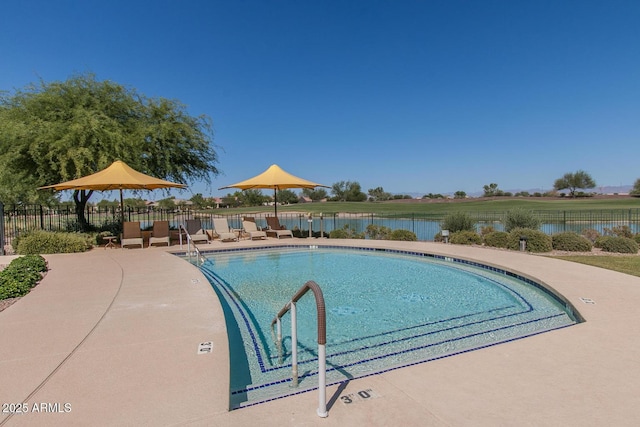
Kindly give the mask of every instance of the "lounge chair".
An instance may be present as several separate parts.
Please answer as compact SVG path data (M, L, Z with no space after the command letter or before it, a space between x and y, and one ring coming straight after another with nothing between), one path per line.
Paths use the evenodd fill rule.
M252 240L256 238L262 239L266 239L267 235L265 231L259 230L255 222L245 217L242 222L244 231L249 234L250 239Z
M266 230L267 236L280 238L283 237L288 237L293 238L292 231L287 229L279 223L278 217L274 216L267 216L266 219L268 229Z
M209 237L207 233L203 230L200 219L192 219L186 221L185 227L191 239L195 243L203 242L205 243L209 243Z
M213 218L213 225L215 234L219 237L220 241L238 241L237 231L230 228L227 218Z
M138 245L143 249L143 241L142 234L140 226L140 222L123 222L123 230L121 242L121 247Z
M149 238L149 248L156 243L165 243L170 247L170 240L169 221L154 221L153 226L152 234Z

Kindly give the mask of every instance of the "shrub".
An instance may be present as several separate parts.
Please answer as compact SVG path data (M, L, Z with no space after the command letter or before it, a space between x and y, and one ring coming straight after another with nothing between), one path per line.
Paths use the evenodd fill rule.
M345 224L343 228L334 230L329 233L329 238L336 239L364 239L364 233L358 233L353 229L350 228L348 224Z
M83 252L91 247L88 236L83 234L41 231L33 231L21 239L16 249L17 254L43 254L64 253Z
M601 246L602 250L608 252L623 253L627 253L636 254L639 249L638 243L631 238L621 237L608 236L606 239L602 239Z
M588 252L592 250L592 244L590 240L574 232L565 232L552 235L552 247L556 250L578 252Z
M604 234L607 235L621 237L629 238L633 238L633 234L629 226L623 225L621 226L615 226L611 229L607 228L604 229Z
M451 234L450 238L450 242L453 244L471 245L472 244L482 244L482 239L479 234L473 231L463 230L465 231L459 231Z
M601 235L597 230L590 228L588 229L583 229L581 233L583 237L587 238L589 240L593 243L597 242L596 241Z
M47 265L45 259L38 255L28 255L13 260L4 270L0 271L0 300L10 298L15 298L25 295L34 286L40 281L43 272L47 271Z
M506 214L504 220L505 231L510 233L513 229L520 228L537 230L540 228L541 222L532 212L521 208L514 208L516 209L509 210Z
M543 252L549 252L553 249L552 242L552 237L536 229L516 228L509 233L508 242L508 248L514 250L519 250L521 236L525 236L527 240L526 247L526 251L538 253Z
M635 241L640 244L640 233L636 233L638 234L635 234L633 238L634 240Z
M471 231L475 232L475 222L468 213L464 212L456 212L458 213L453 213L444 218L441 228L444 230L448 230L452 233L463 231Z
M369 239L378 240L388 240L390 237L392 229L384 226L379 226L372 224L367 226L365 233Z
M495 232L488 233L483 237L485 246L501 248L508 248L508 241L509 233L502 231L493 231Z
M397 229L392 231L389 237L390 240L403 241L417 241L417 236L412 232L408 230L401 229Z
M602 248L606 241L612 238L614 236L601 236L597 237L593 245L597 248Z
M434 235L434 242L444 242L445 239L444 238L441 231L440 231Z
M480 230L480 235L484 237L486 235L490 233L492 233L496 231L494 227L495 226L489 225L487 226L482 226Z

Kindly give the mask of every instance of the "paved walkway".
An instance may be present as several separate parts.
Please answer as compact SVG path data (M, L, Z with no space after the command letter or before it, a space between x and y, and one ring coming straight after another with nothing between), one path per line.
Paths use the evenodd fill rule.
M323 420L316 415L317 392L309 392L228 413L229 363L224 317L218 299L200 271L162 248L122 250L95 250L82 254L46 256L51 270L31 293L0 313L0 426L123 426L253 426L358 426L527 426L637 426L640 401L640 278L591 267L523 253L422 242L365 242L369 245L417 250L477 260L485 263L503 266L542 281L564 295L588 322L513 342L349 382L340 388L333 386L328 389L329 417ZM372 397L346 404L343 397L368 389ZM313 240L311 244L354 245L364 241ZM213 342L211 353L197 353L200 343ZM223 246L258 246L266 243L244 241ZM23 402L28 414L7 414ZM595 304L585 304L581 298L591 299ZM207 247L223 247L217 242ZM265 244L278 244L272 238Z

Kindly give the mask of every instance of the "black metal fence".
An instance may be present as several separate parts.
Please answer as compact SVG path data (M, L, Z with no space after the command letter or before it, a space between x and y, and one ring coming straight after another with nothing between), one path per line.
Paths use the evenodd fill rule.
M278 213L280 223L290 230L301 230L301 235L306 236L311 228L315 235L321 231L327 234L333 230L347 228L357 233L365 232L368 225L384 226L393 229L404 229L414 232L420 241L431 241L441 229L441 223L448 213L432 214L427 213L391 214L356 213L314 214L310 217L305 214L293 213ZM0 253L4 253L4 245L10 245L17 236L32 230L65 231L74 231L78 230L77 217L74 207L50 208L43 206L4 206L0 206ZM626 225L635 233L640 232L640 209L624 209L573 211L542 210L533 212L542 222L541 230L548 234L566 231L580 232L585 229L594 229L603 234L607 228ZM224 210L198 211L176 209L166 210L150 208L126 208L124 212L124 221L139 221L143 230L150 229L154 220L169 220L171 227L176 228L190 218L201 218L203 228L213 229L211 220L215 217L225 216L232 228L242 228L242 216L253 216L259 226L266 227L265 217L271 213L238 214L226 215ZM120 225L120 208L102 208L88 207L85 216L89 224L96 230L104 229L112 231ZM469 213L477 222L478 231L482 226L491 226L498 230L503 230L503 220L506 212L483 212Z

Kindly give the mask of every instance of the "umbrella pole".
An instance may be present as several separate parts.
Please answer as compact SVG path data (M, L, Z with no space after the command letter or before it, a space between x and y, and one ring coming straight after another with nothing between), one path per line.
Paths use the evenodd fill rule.
M274 213L277 218L277 190L278 189L274 188Z
M122 230L124 230L124 211L123 196L123 192L122 188L119 189L120 193L120 197L121 215L121 220Z

